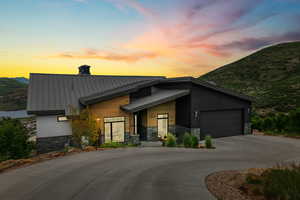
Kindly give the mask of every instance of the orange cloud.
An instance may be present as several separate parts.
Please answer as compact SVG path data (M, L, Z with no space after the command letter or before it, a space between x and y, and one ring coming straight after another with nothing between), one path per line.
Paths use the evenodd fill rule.
M56 55L50 56L48 57L53 58L57 58L78 59L97 59L113 61L136 62L143 59L150 58L155 58L159 56L159 54L151 52L142 52L122 53L115 53L104 51L97 50L93 49L83 49L82 51L78 52L72 52L60 53Z

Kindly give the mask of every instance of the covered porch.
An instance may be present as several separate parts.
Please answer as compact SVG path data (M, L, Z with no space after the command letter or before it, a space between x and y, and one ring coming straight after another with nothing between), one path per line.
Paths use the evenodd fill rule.
M133 114L134 123L133 134L139 135L140 141L157 141L161 139L166 137L169 132L175 134L176 126L176 99L190 94L190 90L163 90L159 89L149 96L144 97L136 100L128 104L121 107L121 109L125 111Z

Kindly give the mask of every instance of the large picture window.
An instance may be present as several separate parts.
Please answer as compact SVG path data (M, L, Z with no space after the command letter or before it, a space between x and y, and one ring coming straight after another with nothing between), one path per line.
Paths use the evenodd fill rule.
M116 142L124 142L125 128L125 117L114 117L112 118L104 118L105 143Z

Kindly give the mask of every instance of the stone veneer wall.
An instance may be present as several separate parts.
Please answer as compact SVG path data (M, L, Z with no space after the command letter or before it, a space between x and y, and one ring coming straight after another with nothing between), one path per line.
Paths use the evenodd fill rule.
M200 128L189 128L177 125L169 125L168 130L168 132L173 134L174 135L178 138L182 138L185 133L189 133L195 136L200 140L200 138L203 139L200 136ZM147 141L157 141L159 140L157 131L157 127L147 127L146 130L147 137Z
M245 135L250 134L251 134L251 123L245 123L244 126L244 133Z
M70 145L71 140L71 136L69 135L67 136L47 137L37 138L37 152L40 153L47 153L52 151L56 151L63 150L65 146L66 145Z
M146 127L147 139L147 141L157 141L159 140L158 136L158 132L157 127Z

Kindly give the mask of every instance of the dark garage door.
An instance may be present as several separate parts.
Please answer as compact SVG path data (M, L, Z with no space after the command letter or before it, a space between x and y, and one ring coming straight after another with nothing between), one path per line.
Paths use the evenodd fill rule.
M243 119L242 110L231 110L223 111L225 110L221 111L212 111L200 112L200 120L201 138L203 139L205 135L210 135L215 138L220 137L232 136L239 135L243 134Z

